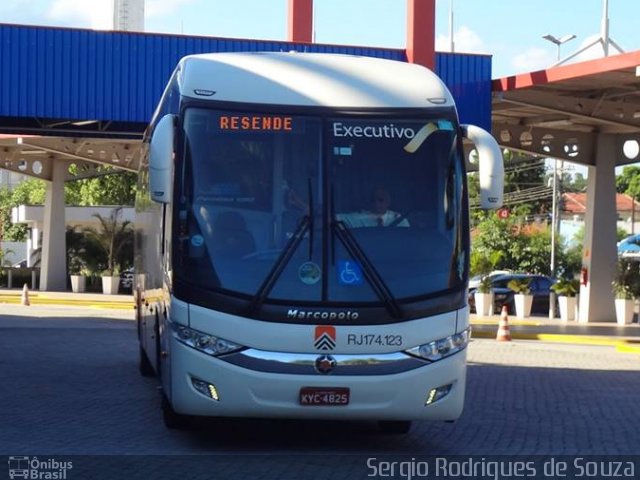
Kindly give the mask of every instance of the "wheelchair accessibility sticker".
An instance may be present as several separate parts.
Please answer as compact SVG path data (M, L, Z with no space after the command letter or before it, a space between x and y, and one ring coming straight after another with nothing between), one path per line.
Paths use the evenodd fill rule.
M362 285L363 281L363 277L362 270L359 264L351 260L347 261L341 260L337 262L338 280L340 284L345 285Z

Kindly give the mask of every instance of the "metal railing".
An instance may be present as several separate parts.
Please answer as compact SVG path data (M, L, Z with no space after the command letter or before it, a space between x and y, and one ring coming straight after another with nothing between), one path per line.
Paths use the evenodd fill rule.
M6 287L10 289L14 287L14 283L23 280L29 276L28 274L30 271L31 283L30 289L35 290L39 284L40 276L40 267L0 267L0 272L2 272L2 280L0 280L0 284L4 283L4 278L6 275ZM15 287L18 288L23 286L15 284Z

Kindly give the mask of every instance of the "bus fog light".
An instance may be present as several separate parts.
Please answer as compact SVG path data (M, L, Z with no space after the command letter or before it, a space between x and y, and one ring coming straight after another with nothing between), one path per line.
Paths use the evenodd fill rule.
M448 395L452 388L453 384L449 384L447 385L441 386L430 390L427 395L425 402L425 405L430 405L438 401Z
M215 385L206 382L195 377L191 377L191 381L193 386L197 391L205 396L214 400L219 401L219 396Z

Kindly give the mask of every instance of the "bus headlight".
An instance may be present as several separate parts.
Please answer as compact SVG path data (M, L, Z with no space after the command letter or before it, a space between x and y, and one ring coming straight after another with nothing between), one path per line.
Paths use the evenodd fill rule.
M224 339L198 331L170 321L171 330L174 337L178 341L203 353L213 356L217 356L233 352L244 349L245 347Z
M470 327L463 331L450 336L408 349L404 352L414 356L434 362L454 354L464 349L468 345L470 337Z

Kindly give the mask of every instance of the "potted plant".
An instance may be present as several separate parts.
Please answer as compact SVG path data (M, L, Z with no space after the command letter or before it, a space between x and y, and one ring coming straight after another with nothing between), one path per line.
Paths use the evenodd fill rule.
M92 264L94 255L86 235L80 230L78 226L68 226L66 230L67 260L67 267L71 282L71 288L74 293L81 293L86 291L87 281L87 277L91 277Z
M577 302L577 298L576 296L579 290L579 281L576 279L561 279L550 287L557 294L560 317L563 322L575 320L575 315Z
M525 277L520 278L515 278L507 283L507 288L508 288L515 292L514 299L516 314L517 318L526 318L530 316L533 298L530 289L530 279Z
M86 265L82 259L78 256L71 256L68 267L70 276L72 292L77 293L81 293L85 292L86 288L86 278L88 275Z
M119 275L120 269L120 265L118 261L118 257L120 253L126 246L132 242L132 231L131 222L127 220L120 221L122 207L118 207L113 209L111 213L107 218L97 213L92 216L97 218L100 224L100 230L89 228L85 230L101 247L106 255L106 267L102 273L103 294L118 294L120 279Z
M636 294L640 280L640 276L638 270L638 266L627 260L620 259L618 263L616 275L613 284L613 289L615 296L615 302L616 320L619 325L623 325L630 324L633 319Z
M493 313L493 296L491 292L491 278L486 275L482 277L474 294L475 306L477 315L487 316Z

